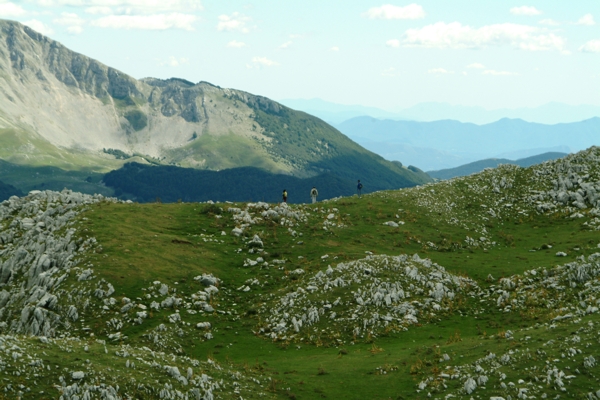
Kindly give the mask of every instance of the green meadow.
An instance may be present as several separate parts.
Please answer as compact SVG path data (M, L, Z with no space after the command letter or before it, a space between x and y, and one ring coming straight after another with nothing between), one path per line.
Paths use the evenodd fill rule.
M332 399L509 398L586 398L600 389L598 370L598 312L588 308L596 303L595 288L600 279L591 272L584 285L561 279L569 270L567 263L593 265L600 241L592 208L559 207L538 213L531 192L549 190L551 184L532 169L503 167L464 178L408 189L335 199L315 204L286 206L239 203L98 203L87 207L74 226L82 238L94 237L98 244L81 258L80 268L93 268L95 279L81 283L71 274L63 286L75 299L108 282L114 286L115 306L94 298L68 333L46 345L33 337L22 342L52 367L38 376L39 393L26 398L56 398L58 377L80 365L133 398L161 398L148 387L159 387L172 380L148 361L160 359L184 370L191 360L201 360L201 371L230 383L240 377L240 391L214 390L215 398ZM349 327L354 321L321 317L317 324L279 334L269 321L285 295L304 292L315 275L355 262L372 265L383 256L400 257L420 271L437 267L464 283L451 298L442 299L440 312L419 312L414 323L395 322L377 325L358 334ZM340 297L339 315L356 306L349 294L362 289L364 282L306 294L314 304L328 304L328 298ZM184 302L172 307L147 308L147 317L136 321L135 312L118 310L131 300L140 305L162 298L157 292L162 284ZM196 277L209 273L218 278L218 292L210 295L208 310L199 311L191 305L203 286ZM377 271L376 282L392 282L405 272L402 268ZM408 303L429 303L427 291L418 297L416 287ZM10 368L1 372L2 378L18 384ZM260 214L266 208L280 210L278 217ZM247 209L253 222L235 219ZM419 260L431 260L432 268L414 260L417 253ZM557 286L547 285L548 277L556 277ZM196 326L209 321L210 331ZM246 223L238 237L232 231ZM478 384L468 392L469 378ZM184 392L190 388L183 384L178 387ZM293 213L284 218L283 209ZM505 300L496 298L505 291Z

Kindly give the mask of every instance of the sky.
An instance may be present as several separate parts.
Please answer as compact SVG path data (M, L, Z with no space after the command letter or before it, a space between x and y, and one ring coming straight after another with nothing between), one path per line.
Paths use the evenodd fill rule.
M396 111L424 102L438 102L467 106L481 106L488 109L535 107L551 102L600 105L600 0L526 0L428 0L409 2L314 0L263 0L247 1L225 0L0 0L0 18L19 21L72 49L137 78L150 77L164 78L179 77L193 82L206 81L219 86L238 89L277 100L318 98L340 104L356 104Z

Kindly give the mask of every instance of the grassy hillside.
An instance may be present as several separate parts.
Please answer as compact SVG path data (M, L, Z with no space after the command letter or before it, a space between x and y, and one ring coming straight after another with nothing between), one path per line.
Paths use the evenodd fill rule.
M597 398L600 375L598 341L600 274L598 193L600 189L600 149L594 149L527 169L509 165L467 177L414 188L342 198L313 205L286 206L262 203L219 203L129 204L102 201L89 205L73 227L88 250L79 252L79 263L64 274L58 304L85 303L63 338L49 340L2 337L5 353L14 344L50 369L27 367L26 357L7 357L0 377L14 385L6 393L15 395L17 383L36 378L35 392L24 392L23 398L54 398L72 388L71 372L81 370L87 375L78 385L98 383L120 387L119 395L137 398L176 398L175 389L191 396L205 373L221 386L213 389L216 398L314 399L319 398L379 399L438 398ZM5 311L2 321L11 322Z
M65 170L60 168L47 166L27 166L10 163L0 160L0 179L26 193L32 190L51 190L60 191L66 188L76 191L86 193L97 193L109 196L113 195L114 191L101 183L104 174L93 170Z
M264 129L267 136L271 135L274 139L270 146L274 153L287 160L297 167L301 166L310 175L319 174L325 172L353 181L361 179L370 181L374 190L407 187L432 181L427 174L413 171L391 162L365 149L349 139L337 130L316 117L284 107L280 107L277 112L266 112L260 109L255 109L254 119Z

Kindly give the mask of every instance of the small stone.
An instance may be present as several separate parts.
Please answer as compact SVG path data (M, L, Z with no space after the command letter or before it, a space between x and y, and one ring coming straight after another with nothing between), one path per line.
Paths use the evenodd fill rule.
M85 373L82 371L77 371L72 373L72 379L75 380L80 380L84 378L85 377Z

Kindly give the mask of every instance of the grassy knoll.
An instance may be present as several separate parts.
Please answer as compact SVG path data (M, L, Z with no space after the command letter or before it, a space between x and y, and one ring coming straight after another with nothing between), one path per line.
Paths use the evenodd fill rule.
M592 398L600 387L598 340L600 272L595 254L598 250L598 212L592 207L549 206L544 197L553 184L539 170L505 167L472 176L415 188L335 199L317 204L285 206L261 203L115 203L104 201L89 205L72 227L83 240L91 236L97 240L61 285L59 304L78 303L79 319L74 317L63 337L48 343L31 338L25 341L29 354L36 353L50 369L40 371L37 376L39 391L56 394L56 381L81 367L95 381L120 386L123 392L138 398L160 398L159 390L188 390L187 381L171 371L175 365L192 380L204 373L224 381L219 397L294 399L345 398L355 399L462 398ZM9 380L19 371L19 358L1 373ZM219 279L215 287L201 283L210 273ZM594 178L596 169L583 171ZM0 349L10 349L10 344L1 344Z
M569 218L561 211L550 216L531 213L525 216L518 211L509 213L500 221L482 222L489 245L466 246L464 237L484 234L473 232L482 221L476 213L462 222L468 227L444 222L441 214L418 205L417 191L378 192L359 198L355 196L323 204L298 206L308 217L294 229L303 236L292 236L287 226L271 222L255 225L252 231L264 241L265 260L286 259L283 267L242 267L249 254L244 238L231 235L234 224L227 209L245 204L101 204L90 209L81 225L102 244L102 252L91 258L97 273L115 285L117 296L142 297L155 279L177 288L178 292L192 292L198 288L192 277L209 272L222 279L218 309L234 311L234 315L191 315L186 319L193 323L208 320L213 324L214 339L208 340L192 335L179 342L184 353L201 359L210 357L271 378L273 393L282 398L425 398L415 392L416 384L429 375L439 373L446 365L440 362L441 354L448 354L453 361L467 365L490 352L497 353L521 347L524 334L516 333L514 342L503 339L504 332L538 326L540 333L534 343L540 346L568 326L552 332L542 331L539 324L549 320L548 311L506 313L491 305L467 298L456 313L428 323L412 326L405 332L384 332L380 336L353 340L344 336L339 344L324 341L323 345L269 340L255 334L262 318L256 310L267 301L268 294L285 292L295 280L289 272L301 267L307 274L324 270L335 263L364 258L366 253L419 255L445 267L448 272L473 278L483 289L503 278L537 267L551 267L597 251L598 234L586 228L581 219ZM165 312L156 312L143 324L122 329L131 344L139 340L149 327L166 321ZM265 283L247 292L238 291L251 278ZM468 212L478 200L474 196L459 210ZM383 224L388 221L404 221L397 228ZM324 220L342 227L324 228ZM512 376L517 380L521 373L513 366ZM566 258L555 257L558 250L568 253Z

